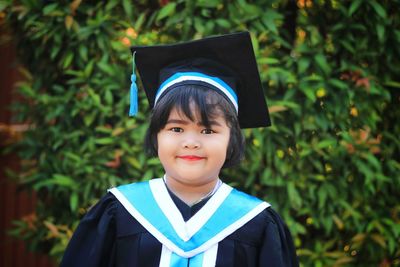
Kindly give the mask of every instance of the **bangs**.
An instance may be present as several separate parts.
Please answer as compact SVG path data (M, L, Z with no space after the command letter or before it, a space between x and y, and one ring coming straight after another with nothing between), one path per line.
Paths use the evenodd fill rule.
M210 127L213 119L218 116L223 116L229 128L231 125L232 116L236 116L236 112L232 104L231 105L224 96L214 90L202 85L182 85L173 88L167 91L164 96L162 96L153 111L153 116L158 117L159 119L159 130L165 127L171 111L174 107L179 115L187 118L194 122L197 122L206 127Z

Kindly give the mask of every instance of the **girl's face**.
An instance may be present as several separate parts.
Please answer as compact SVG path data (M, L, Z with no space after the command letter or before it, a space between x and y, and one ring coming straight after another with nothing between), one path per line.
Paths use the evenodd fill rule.
M157 134L158 150L158 155L168 178L183 186L202 186L214 181L218 178L219 173L225 161L227 149L230 137L230 129L227 125L223 115L219 115L212 119L210 129L201 124L199 116L196 116L194 121L181 114L175 109L172 109L165 127Z

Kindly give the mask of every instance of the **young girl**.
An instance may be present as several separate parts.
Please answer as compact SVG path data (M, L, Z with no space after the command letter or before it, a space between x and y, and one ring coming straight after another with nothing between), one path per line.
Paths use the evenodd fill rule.
M265 202L235 189L219 180L220 169L238 164L243 157L244 143L241 128L269 126L269 118L249 34L243 32L235 34L213 37L191 42L165 46L133 47L140 76L153 111L146 139L146 149L152 155L158 155L165 171L164 177L112 188L86 215L77 229L65 253L61 266L188 267L219 266L224 267L277 266L299 266L290 234L279 215Z

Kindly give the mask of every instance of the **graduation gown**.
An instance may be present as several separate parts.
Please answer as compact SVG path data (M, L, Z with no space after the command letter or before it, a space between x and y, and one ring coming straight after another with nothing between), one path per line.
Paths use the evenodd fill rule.
M119 200L113 194L108 193L85 215L75 232L66 250L60 267L68 267L89 266L98 267L103 266L156 267L160 265L160 257L163 245L133 217ZM238 229L218 243L218 247L215 266L220 267L287 267L298 266L296 253L290 233L281 218L272 208L268 207ZM210 197L192 206L187 205L170 191L167 191L185 221L189 220L196 213L207 203ZM189 261L186 266L192 266Z

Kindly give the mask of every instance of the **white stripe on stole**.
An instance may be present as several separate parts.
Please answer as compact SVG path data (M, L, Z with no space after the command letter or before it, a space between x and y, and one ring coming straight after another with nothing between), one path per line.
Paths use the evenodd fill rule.
M172 251L168 249L165 245L162 245L162 250L161 254L159 267L170 267L170 263L171 259Z
M215 267L217 257L218 247L218 243L217 243L204 252L196 255L191 258L187 258L181 257L173 252L163 245L161 254L159 267L187 267L189 262L189 267Z
M185 222L183 217L179 210L176 206L173 201L169 195L168 190L167 190L163 180L158 179L156 180L150 180L149 185L155 200L162 211L167 218L178 235L182 240L186 241L190 239L187 235L185 228Z
M186 241L199 231L215 212L230 193L233 188L223 183L214 195L213 195L199 211L186 222L184 220L180 212L170 196L163 180L159 179L149 180L150 188L157 203L179 236L182 240Z
M218 243L214 245L206 251L204 253L203 262L203 266L201 267L215 267L217 257L218 247Z

